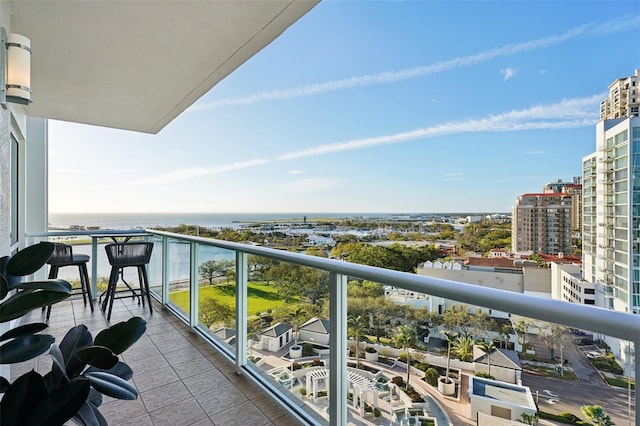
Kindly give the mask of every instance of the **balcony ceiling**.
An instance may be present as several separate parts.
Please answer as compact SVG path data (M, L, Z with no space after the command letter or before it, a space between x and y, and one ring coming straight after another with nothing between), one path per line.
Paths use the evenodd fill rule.
M11 31L30 37L32 45L32 104L26 108L29 115L81 123L153 133L159 131L220 81L268 44L317 4L317 0L219 1L82 1L28 1L16 0L10 2L11 18Z

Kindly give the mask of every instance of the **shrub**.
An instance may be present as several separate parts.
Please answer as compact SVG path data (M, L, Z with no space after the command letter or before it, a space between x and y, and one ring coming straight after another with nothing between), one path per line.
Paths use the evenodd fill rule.
M377 351L374 347L370 346L367 346L365 350L366 352L371 353L376 353Z
M555 414L549 413L542 411L538 411L538 415L540 419L544 419L551 420L566 424L575 424L579 425L581 424L585 424L585 422L581 421L580 418L573 414L572 413L564 412L560 414Z
M379 408L374 408L373 410L373 414L375 418L379 418L381 416L381 412Z
M306 388L303 387L299 389L299 391L301 395L302 396L306 396L307 393Z
M404 381L402 377L400 376L394 376L391 380L392 383L398 386L400 386L404 384Z
M615 361L615 357L609 353L606 357L599 357L595 358L592 362L593 366L599 370L616 374L623 374L623 368Z
M312 359L311 365L315 367L320 366L324 366L324 364L322 360L320 359L314 359L313 361Z
M485 372L478 372L474 374L476 375L476 376L481 378L485 378L494 380L495 378L495 377Z
M291 367L293 371L297 370L302 368L300 364L296 362L294 362Z
M313 356L315 352L312 344L308 342L305 342L302 347L302 353L303 357Z
M432 386L437 386L439 375L438 371L434 368L430 368L425 371L424 380L429 384Z

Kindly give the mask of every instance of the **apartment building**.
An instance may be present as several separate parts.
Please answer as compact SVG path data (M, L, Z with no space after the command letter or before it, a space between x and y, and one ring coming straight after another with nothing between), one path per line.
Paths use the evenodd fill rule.
M640 117L628 117L600 121L596 126L596 141L597 151L583 159L583 197L584 201L583 214L583 278L599 285L599 293L604 296L602 307L625 312L640 313Z
M563 192L559 193L528 193L519 196L512 210L512 252L517 253L543 253L547 254L568 253L572 251L571 215L572 205L572 195Z
M560 179L554 182L543 185L543 193L565 193L572 196L571 201L572 206L571 209L571 231L578 235L581 231L582 227L582 177L574 177L572 182L566 182Z
M605 120L630 117L639 115L640 95L638 84L640 80L640 69L636 69L634 75L627 77L617 79L609 85L609 94L607 98L601 102L600 109L600 119Z

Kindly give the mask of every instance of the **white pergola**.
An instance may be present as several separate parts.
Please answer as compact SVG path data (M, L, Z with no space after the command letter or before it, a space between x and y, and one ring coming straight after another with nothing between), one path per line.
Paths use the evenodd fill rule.
M365 413L365 404L370 391L373 396L373 404L374 408L378 408L378 390L374 383L369 379L360 374L348 369L347 379L348 387L353 392L353 407L359 409L360 416L364 417ZM320 390L327 389L328 368L321 368L307 372L305 376L306 380L306 390L307 394L313 394L313 401L316 402L320 382L325 384ZM362 402L358 407L358 400Z

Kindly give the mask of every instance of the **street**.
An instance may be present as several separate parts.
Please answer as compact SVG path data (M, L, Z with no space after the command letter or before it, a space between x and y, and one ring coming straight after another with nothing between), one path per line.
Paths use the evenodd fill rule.
M629 419L629 402L627 390L608 386L602 382L598 384L578 381L570 381L539 376L523 373L523 385L530 387L535 400L537 391L539 410L556 414L563 412L571 412L584 420L584 416L579 409L583 405L601 405L606 413L610 415L613 422L617 425L634 424L635 402L635 391L631 391L631 419Z

